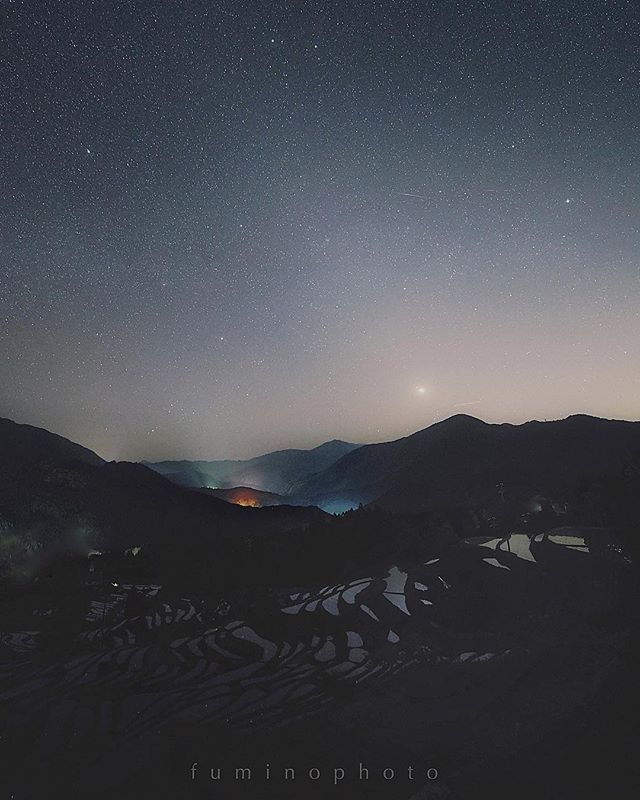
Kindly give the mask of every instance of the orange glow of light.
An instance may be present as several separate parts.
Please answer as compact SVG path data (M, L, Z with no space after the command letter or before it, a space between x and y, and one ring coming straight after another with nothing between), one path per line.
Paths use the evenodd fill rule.
M250 489L236 489L228 492L225 499L233 504L245 507L253 507L258 508L262 506L257 495L253 493Z
M242 497L237 499L233 499L231 502L237 505L247 507L260 507L260 503L254 498L248 497Z

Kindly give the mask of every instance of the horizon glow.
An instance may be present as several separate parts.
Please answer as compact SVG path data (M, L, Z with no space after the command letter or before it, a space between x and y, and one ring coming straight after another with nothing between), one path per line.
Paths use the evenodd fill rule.
M635 179L640 101L638 16L618 5L591 3L580 17L558 4L540 4L517 13L501 1L447 7L437 3L246 4L197 2L104 4L43 2L9 5L4 9L8 95L0 152L2 251L0 255L0 415L50 429L115 460L245 458L287 447L308 448L333 438L362 443L394 440L461 411L494 423L558 418L577 413L624 419L640 418L640 187Z

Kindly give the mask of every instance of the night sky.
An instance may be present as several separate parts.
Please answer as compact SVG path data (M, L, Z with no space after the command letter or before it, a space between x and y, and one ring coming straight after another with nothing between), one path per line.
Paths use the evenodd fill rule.
M287 446L309 447L333 437L362 442L394 439L461 411L495 422L555 418L578 412L632 419L640 415L640 6L631 2L402 2L273 2L1 0L0 7L1 70L0 167L0 415L60 432L109 458L244 457Z

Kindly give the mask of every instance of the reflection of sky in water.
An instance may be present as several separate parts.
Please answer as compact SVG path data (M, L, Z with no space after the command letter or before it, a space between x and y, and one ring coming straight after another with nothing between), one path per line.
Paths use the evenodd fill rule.
M297 605L288 607L282 609L283 613L290 614L298 614L302 609L304 605L305 604L301 604Z
M497 559L493 558L484 558L483 561L495 567L501 568L504 569L509 570L509 567L506 566L500 563Z
M410 613L407 606L404 594L393 594L385 592L384 595L386 599L398 607L402 611L409 616Z
M530 550L531 541L528 536L521 534L515 534L504 538L497 538L479 545L494 550L498 550L506 552L510 552L520 558L533 562L536 562Z
M335 616L339 616L338 605L338 594L329 597L323 601L322 606L326 610L331 614Z
M384 579L387 587L383 594L385 598L396 606L404 613L410 615L406 602L404 593L408 575L406 572L399 570L397 566L392 566L388 574Z
M346 603L351 604L355 603L355 599L358 594L370 585L371 581L369 580L364 583L357 584L352 586L348 588L343 592L342 596Z
M359 648L354 648L349 653L349 660L355 663L361 663L366 660L367 656L367 651L363 649Z
M536 559L530 550L533 543L540 544L546 540L555 545L559 545L572 550L587 553L589 549L584 537L556 534L547 534L543 533L537 535L532 539L524 534L513 534L507 537L493 539L479 546L502 552L510 552L520 558L535 563ZM493 566L504 566L497 563ZM491 563L488 559L484 559L487 563Z
M407 573L399 570L397 566L390 567L389 574L385 578L387 592L404 593L407 579Z
M370 617L376 621L379 621L379 619L376 615L368 606L362 604L361 608L364 612L368 614Z
M475 652L466 652L461 654L455 659L455 663L463 663L467 661L477 655Z
M313 600L309 600L309 593L298 593L290 595L291 600L297 599L302 601L282 609L283 614L296 615L302 612L313 612L320 607L333 616L339 617L341 612L339 608L340 598L348 605L355 605L357 596L372 584L374 578L360 578L350 583L333 586L325 586L319 589ZM393 565L383 579L385 588L379 596L396 607L406 615L411 617L406 598L406 588L408 580L408 573ZM364 612L374 620L379 622L379 618L369 606L364 604L360 606ZM428 590L428 586L419 582L414 582L415 589L423 592ZM448 584L441 576L436 576L446 590L450 588ZM422 600L423 605L433 605L432 601ZM432 559L429 564L436 564L441 559Z
M316 654L315 656L316 660L323 663L330 661L334 659L336 655L335 646L331 641L327 640Z
M302 602L283 608L282 612L290 615L297 614L304 610L308 612L314 612L321 603L326 611L335 616L340 614L338 606L340 596L347 604L354 604L357 595L371 584L372 578L361 578L347 585L343 584L335 586L327 586L320 588L314 600L308 600L312 596L308 593L298 593L288 596L293 600L302 598ZM406 573L400 573L405 575L406 582ZM394 574L394 579L398 578Z
M520 558L528 561L535 562L535 559L530 550L531 541L527 535L521 534L514 534L505 538L495 539L481 545L481 546L496 550L501 550L506 552L510 552Z
M548 535L547 539L556 544L567 546L571 549L577 550L585 552L589 552L589 549L584 538L580 537L564 535Z

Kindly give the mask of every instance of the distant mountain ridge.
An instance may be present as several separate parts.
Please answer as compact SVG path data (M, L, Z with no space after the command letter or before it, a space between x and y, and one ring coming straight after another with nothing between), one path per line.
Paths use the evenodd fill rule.
M179 485L197 488L227 489L238 487L245 487L280 495L288 495L295 484L329 467L343 456L360 447L360 445L333 439L309 450L297 449L287 449L271 452L246 460L193 461L183 460L178 461L142 462L147 466Z
M28 534L35 548L73 540L79 549L122 547L154 542L160 547L185 539L202 542L212 537L304 527L324 511L338 513L361 504L396 512L415 513L458 510L476 515L508 517L516 523L537 496L548 505L584 504L586 493L604 488L612 503L630 470L635 475L640 469L640 423L576 415L558 421L490 424L466 415L457 415L403 438L390 442L360 446L335 440L310 450L282 450L245 461L201 462L163 462L153 465L106 462L92 451L43 429L0 419L0 531ZM199 488L219 484L226 502L212 492L190 491L189 479ZM238 508L234 501L244 505L276 505L269 509ZM245 491L269 492L270 496L243 497ZM176 474L188 485L180 487Z
M186 565L192 551L210 555L223 538L266 534L305 527L311 521L325 516L320 510L280 506L268 509L239 507L212 495L177 486L141 463L107 462L88 449L42 429L0 418L0 577L6 574L20 580L33 575L36 568L56 557L87 556L92 550L119 551L133 547L141 547L169 563L181 559Z
M363 446L346 455L327 469L297 484L292 491L295 502L313 504L333 512L363 504L374 504L387 510L416 512L451 507L493 505L498 499L500 486L502 501L521 500L536 493L557 494L565 484L580 477L621 476L627 459L640 450L640 422L629 422L577 415L559 421L491 424L461 413L407 437L391 442Z
M0 420L0 596L3 612L0 651L3 674L3 783L18 796L65 795L71 773L76 787L91 798L183 796L188 767L161 773L138 768L147 760L171 765L178 742L178 761L197 767L213 744L242 764L259 764L266 754L288 753L289 763L303 763L315 752L315 764L355 764L341 797L352 798L361 752L369 752L373 780L382 731L393 731L394 761L423 764L424 753L471 752L482 772L461 770L463 782L444 783L440 797L473 797L479 786L499 798L550 796L591 797L592 773L572 792L586 756L596 761L608 744L620 755L596 786L605 797L612 774L632 748L638 687L633 652L637 629L638 544L637 499L640 495L640 461L633 461L640 424L576 417L552 423L492 425L460 415L397 441L357 448L299 486L335 503L343 491L410 514L369 507L332 518L316 508L241 508L214 497L218 490L181 488L142 464L109 462L49 432ZM520 525L521 500L537 491L562 492L584 474L608 481L602 496L576 504L575 515L591 522L548 525L543 513ZM483 517L479 531L457 523L455 513L413 513L416 508L491 505L514 506L508 514ZM561 780L539 773L539 754L569 765ZM525 747L529 768L518 786L507 762L520 766ZM610 796L628 797L617 780ZM387 797L385 777L373 795ZM232 797L246 797L244 780ZM32 763L47 767L35 774Z

